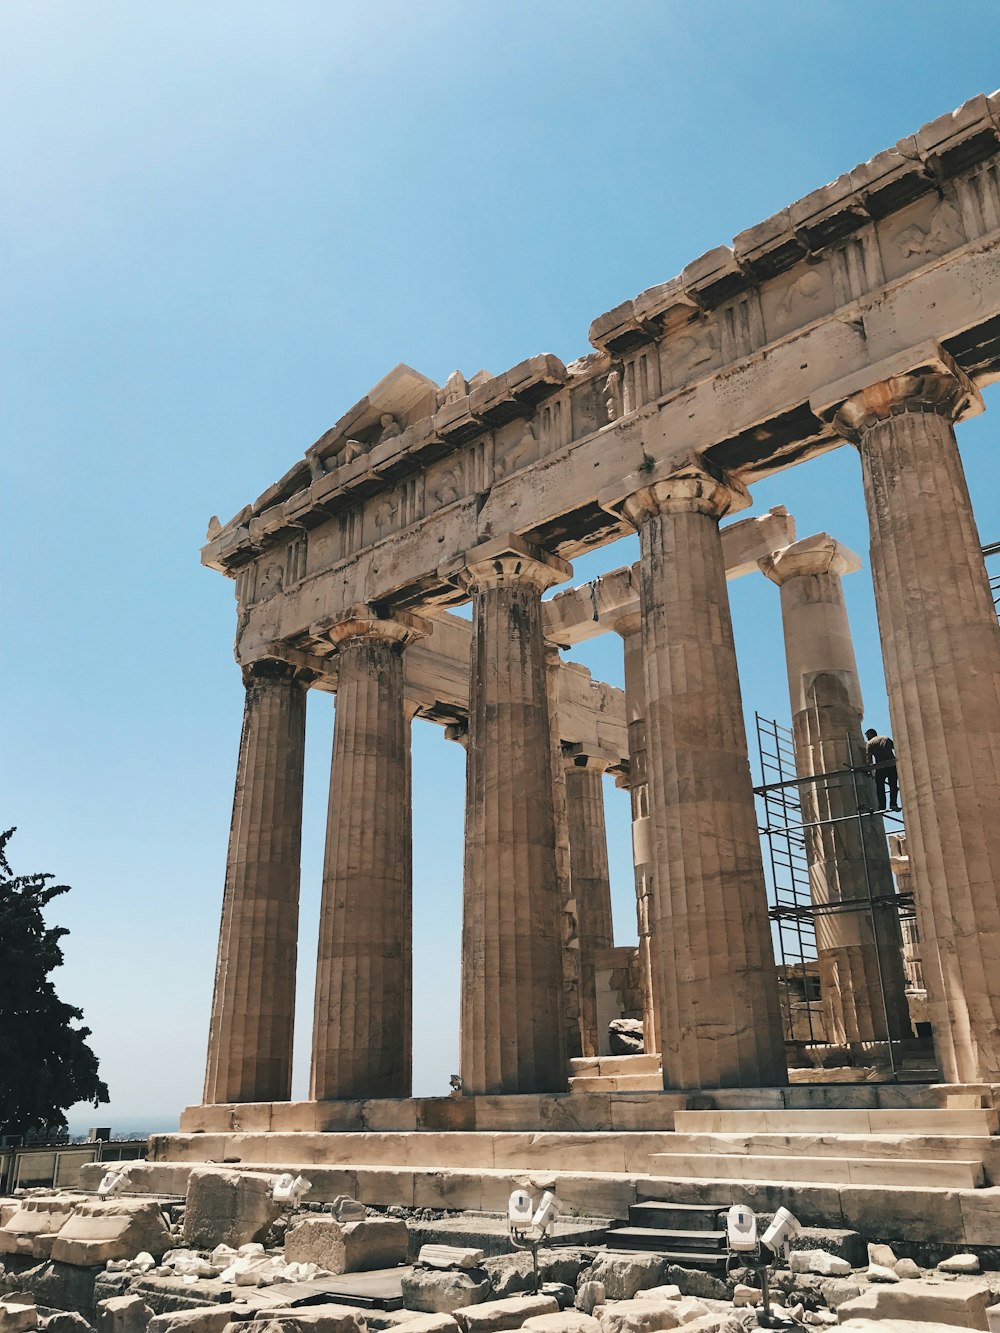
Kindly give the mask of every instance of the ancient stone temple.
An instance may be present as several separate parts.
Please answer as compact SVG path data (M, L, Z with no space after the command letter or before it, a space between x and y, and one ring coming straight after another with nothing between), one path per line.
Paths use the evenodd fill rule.
M979 387L1000 374L1000 96L976 98L592 322L589 353L569 365L543 353L498 374L452 375L443 386L400 364L227 524L212 519L202 562L234 579L245 699L203 1106L186 1113L187 1128L240 1127L254 1106L272 1131L335 1127L335 1105L410 1098L412 876L409 733L413 717L433 720L465 748L467 767L461 1005L461 1099L443 1116L464 1125L498 1095L565 1095L573 1060L608 1057L608 1017L640 1018L646 1039L641 1086L648 1094L784 1088L789 1075L726 581L763 572L779 588L798 776L863 770L862 705L841 580L863 564L831 534L798 535L786 510L750 513L754 482L840 446L856 449L871 531L870 559L905 808L907 873L916 906L921 978L945 1083L1000 1085L1000 639L954 427L983 408ZM846 822L845 783L816 784L803 799L826 1040L860 1046L910 1037L903 950L885 827ZM297 912L307 690L337 694L319 940L298 941ZM630 792L639 949L614 947L602 794L607 774ZM292 1016L298 943L318 951L309 1102L291 1105ZM637 532L641 559L593 584L542 597L571 578L574 556ZM626 689L613 689L558 652L602 632L621 636ZM877 911L852 911L876 883Z

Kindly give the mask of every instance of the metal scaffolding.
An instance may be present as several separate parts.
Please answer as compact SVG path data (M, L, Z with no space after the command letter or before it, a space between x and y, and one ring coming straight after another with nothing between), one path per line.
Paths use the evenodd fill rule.
M871 916L873 939L879 939L875 913L892 906L903 920L914 918L912 894L874 893L865 849L864 824L875 817L890 822L892 832L903 831L902 815L874 809L869 799L870 771L851 761L858 742L844 736L845 766L802 778L797 773L792 729L755 712L760 784L755 789L768 895L786 1039L821 1045L824 1036L817 1030L814 1007L820 1000L816 937L816 918L823 914L865 912ZM858 822L866 896L845 902L814 904L810 887L807 830L834 825L847 819ZM835 785L850 794L850 809L847 815L816 821L805 820L801 797L804 788ZM881 959L876 953L883 1010L886 1010ZM898 1066L898 1054L888 1042L889 1058L894 1072Z
M801 778L797 772L793 731L776 720L755 713L760 783L755 789L768 895L786 1038L814 1044L821 1039L814 1017L820 998L816 934L816 918L826 913L865 912L871 915L873 938L879 940L875 913L892 905L903 923L915 921L913 893L876 894L873 889L865 847L864 821L877 817L889 825L889 833L904 832L902 815L874 809L870 798L870 771L856 762L860 738L844 737L844 767ZM809 875L808 830L837 823L842 819L857 820L861 836L866 896L848 902L813 904ZM802 794L806 788L835 785L851 794L849 813L836 819L809 821L804 818ZM1000 616L1000 541L981 547L988 573L992 559L996 571L988 578L994 602ZM893 1070L898 1070L897 1042L887 1043ZM885 1007L882 960L877 954L879 982Z

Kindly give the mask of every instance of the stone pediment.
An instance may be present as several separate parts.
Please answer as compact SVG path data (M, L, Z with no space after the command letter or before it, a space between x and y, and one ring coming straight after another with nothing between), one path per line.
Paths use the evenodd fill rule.
M335 460L341 460L350 443L355 441L367 450L384 439L400 434L410 425L433 414L436 408L439 385L404 363L400 363L385 376L306 451L306 458L315 469L317 464L327 471Z

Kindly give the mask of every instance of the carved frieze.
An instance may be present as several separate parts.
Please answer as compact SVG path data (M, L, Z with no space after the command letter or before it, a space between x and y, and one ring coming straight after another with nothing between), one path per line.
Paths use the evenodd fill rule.
M879 223L878 234L884 274L887 281L892 281L964 244L966 239L960 212L950 196L931 193L915 201L906 208Z

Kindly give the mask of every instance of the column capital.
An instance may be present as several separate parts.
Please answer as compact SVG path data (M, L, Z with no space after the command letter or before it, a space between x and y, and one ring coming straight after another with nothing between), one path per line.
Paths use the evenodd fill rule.
M717 520L751 505L750 493L740 481L703 457L696 456L684 464L653 465L646 471L636 471L625 482L634 488L629 494L608 506L638 527L646 518L657 515L686 512L704 513Z
M447 567L446 572L471 593L481 588L522 585L529 585L541 592L554 585L568 580L572 575L572 568L569 563L530 544L516 534L507 534L470 549L461 560Z
M622 756L614 754L600 745L583 742L561 741L562 759L566 770L581 769L588 769L603 773L623 763Z
M928 342L904 351L833 383L810 401L811 410L852 443L858 444L870 429L893 416L909 413L928 413L942 416L953 423L984 411L982 397L972 380L939 343Z
M446 739L460 745L463 749L467 750L469 738L469 726L467 720L463 722L450 723L445 726L444 733Z
M360 603L351 606L336 616L315 623L309 627L310 634L325 639L338 650L350 642L362 639L375 639L398 644L400 649L412 642L432 633L432 625L424 618L398 611L385 616L368 603Z
M305 688L308 684L296 665L286 661L274 658L262 658L240 665L244 686L248 689L255 685L298 683Z
M640 609L635 609L617 618L613 625L613 631L619 635L623 640L641 631L642 621Z
M860 570L861 561L859 556L827 533L818 533L791 544L774 552L758 561L761 572L770 580L780 586L792 579L814 575L829 574L840 576Z

